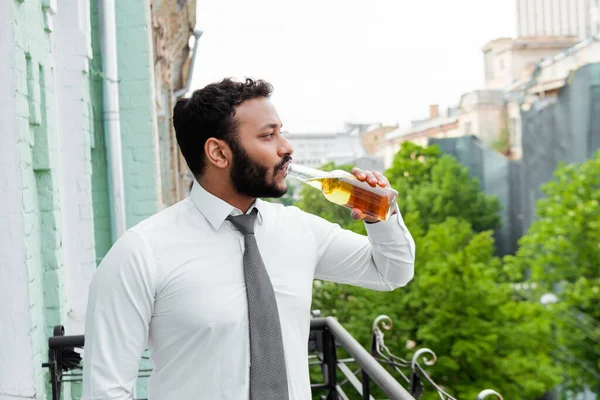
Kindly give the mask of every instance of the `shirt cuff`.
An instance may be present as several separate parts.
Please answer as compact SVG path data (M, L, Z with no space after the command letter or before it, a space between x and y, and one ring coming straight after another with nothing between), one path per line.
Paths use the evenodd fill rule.
M398 234L407 231L399 209L398 204L395 204L395 213L386 221L382 221L374 223L365 223L368 237L376 241L388 241L394 238Z

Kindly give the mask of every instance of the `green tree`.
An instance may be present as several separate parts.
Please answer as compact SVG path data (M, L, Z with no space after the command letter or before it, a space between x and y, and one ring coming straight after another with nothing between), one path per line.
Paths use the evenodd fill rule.
M544 197L536 203L536 220L519 242L520 246L516 255L505 257L506 266L514 280L528 280L535 284L536 290L529 295L536 298L543 293L555 291L560 299L555 308L556 336L555 356L563 363L566 381L565 386L574 390L580 390L586 385L600 395L600 206L600 151L594 157L581 164L560 164L554 174L553 179L542 187Z
M386 171L386 175L391 185L402 193L406 193L413 188L431 180L431 171L442 155L437 145L425 147L419 146L411 142L403 142L400 149L395 155L392 162L392 166Z
M431 224L438 224L450 217L462 218L470 222L477 232L499 228L501 224L499 213L501 205L497 198L486 195L481 189L479 181L475 178L470 176L467 168L461 165L454 157L442 154L436 145L424 148L409 142L403 142L399 151L395 156L391 168L386 171L386 175L395 189L399 192L399 206L403 213L419 212L420 218L420 226L426 231Z
M369 344L373 320L380 314L387 314L395 321L395 328L386 334L386 344L396 354L410 359L412 353L405 346L408 340L416 342L418 347L430 347L439 357L437 364L429 369L434 379L460 398L474 398L478 391L488 387L498 390L507 398L536 398L557 384L557 371L549 359L550 337L549 310L537 302L530 302L514 296L501 262L494 254L494 244L490 230L499 226L498 201L482 193L478 181L468 176L468 171L451 157L442 155L437 147L425 148L404 142L386 175L395 189L399 191L399 205L406 223L416 242L417 253L414 279L409 285L391 292L379 292L345 285L316 281L314 287L313 308L322 310L323 314L336 316L355 338L365 345ZM319 191L308 187L302 194L300 207L356 231L362 231L355 225L350 225L347 210L328 202ZM424 397L433 400L437 395L430 390ZM325 167L333 170L333 164Z
M387 314L395 323L394 329L386 333L386 344L394 354L410 359L417 348L428 347L438 355L438 361L433 367L426 367L433 379L458 398L473 399L479 391L488 388L496 389L507 399L535 399L558 383L558 371L550 359L550 312L537 302L519 301L513 298L513 290L503 280L501 262L494 254L494 244L490 231L475 233L467 221L451 218L440 224L432 225L425 236L415 236L418 253L415 279L407 287L391 292L376 292L360 288L324 283L315 284L313 306L338 318L360 343L369 344L371 323L378 315ZM430 386L423 399L439 399ZM408 341L416 342L416 348L412 350L405 348Z

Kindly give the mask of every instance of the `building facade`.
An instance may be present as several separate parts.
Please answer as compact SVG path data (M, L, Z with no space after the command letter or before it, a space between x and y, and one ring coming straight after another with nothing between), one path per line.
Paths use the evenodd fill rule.
M486 146L491 148L496 146L501 137L502 131L505 127L505 107L504 92L500 90L477 90L462 94L459 105L459 126L460 136L465 136L474 135Z
M579 39L575 37L560 37L544 36L546 37L510 38L500 38L489 41L482 49L484 59L485 89L511 90L515 86L529 79L537 64L545 58L551 57L560 52L575 45Z
M600 21L599 16L600 0L517 0L516 6L517 32L518 37L553 36L572 36L582 39L600 34Z
M0 230L3 236L0 244L0 399L48 399L48 372L41 364L47 361L47 339L56 325L64 325L68 334L83 334L88 286L96 267L118 236L118 231L132 226L161 209L165 201L160 178L169 172L162 170L160 139L164 127L159 126L155 105L157 98L153 17L165 11L154 11L149 0L113 1L51 0L40 2L8 0L0 2L0 50L5 57L0 64L0 106L3 122L0 129ZM168 63L177 75L185 74L192 50L174 52ZM176 29L178 34L193 38L194 12L186 24ZM196 1L164 1L172 7L196 8ZM65 397L78 398L77 391L66 386ZM172 85L166 91L172 96L179 87ZM106 68L111 60L115 69Z
M522 154L522 112L526 112L540 100L556 98L578 70L586 65L600 63L600 37L592 37L579 42L574 46L540 62L528 79L521 82L506 94L507 126L511 149L510 153L515 158L520 158Z
M416 120L411 121L411 125L407 128L398 128L386 134L384 139L385 143L381 148L378 154L383 161L384 166L386 169L391 166L395 155L399 150L403 142L409 141L421 146L427 146L430 138L447 138L460 136L458 110L455 108L450 108L440 113L438 105L434 104L429 106L429 117L424 119Z
M376 156L379 150L384 144L385 135L394 130L398 128L398 125L393 126L378 124L375 128L371 128L364 132L360 136L360 142L366 154L372 156Z
M313 167L317 167L333 161L336 165L350 163L366 154L361 142L361 134L369 130L369 125L357 125L347 124L346 129L340 132L320 133L286 133L286 137L294 149L293 159L297 164Z

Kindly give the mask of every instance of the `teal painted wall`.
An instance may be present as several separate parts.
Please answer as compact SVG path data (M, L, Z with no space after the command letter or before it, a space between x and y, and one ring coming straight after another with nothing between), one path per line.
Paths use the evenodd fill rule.
M127 226L131 227L159 211L159 176L157 172L156 120L154 102L154 84L152 54L152 25L150 19L150 3L146 0L117 1L116 12L117 27L120 110Z
M93 57L90 63L90 99L92 114L91 138L92 190L96 260L98 264L106 254L112 245L111 234L109 201L106 152L104 136L103 111L103 88L102 57L100 49L98 33L98 21L97 0L90 0L90 22L92 34L92 51Z
M125 2L117 2L116 7L120 114L127 227L131 227L159 211L159 194L156 151L153 80L151 37L150 6L146 0L132 0ZM92 180L95 238L97 262L101 261L112 245L110 230L110 220L106 149L104 137L102 79L102 56L99 45L97 4L96 0L91 0L90 8L91 14L92 42L93 57L90 67L91 107L93 111L92 146ZM147 398L147 378L139 378L137 388L137 398ZM76 386L73 390L73 399L80 397L80 387ZM148 368L152 364L145 358L141 363L140 368Z
M63 323L65 311L64 274L61 253L61 242L58 172L54 99L52 46L50 41L51 25L47 9L38 2L22 2L14 0L13 19L17 86L15 96L19 121L18 128L20 139L16 146L20 154L23 185L22 204L25 228L26 263L29 277L29 298L31 325L31 340L34 351L33 361L36 380L36 391L38 400L47 398L47 371L40 366L47 356L47 337L51 335L53 326Z
M131 0L126 2L118 2L116 12L117 25L120 110L123 153L123 166L126 208L127 226L131 227L159 211L159 175L157 171L157 146L154 87L152 37L152 25L150 19L150 3L146 0ZM147 398L147 378L138 378L136 390L136 398ZM140 369L147 369L153 365L145 357L140 364ZM149 356L147 351L144 356Z
M17 170L11 172L23 182L21 209L24 233L25 265L27 276L23 283L28 291L29 315L22 315L31 327L30 334L35 380L35 399L40 400L50 398L48 372L40 365L47 360L47 341L55 325L64 325L66 320L66 282L63 258L60 199L60 178L70 172L61 170L59 157L64 157L57 148L60 104L56 104L55 75L55 51L52 24L55 17L45 1L4 0L12 3L11 25L14 31L13 74L9 80L14 78L17 137L15 148L20 163ZM157 161L157 145L152 46L149 2L145 0L117 1L117 25L123 159L127 223L128 228L156 213L160 206L160 182ZM111 246L106 150L104 136L102 96L103 77L98 35L97 1L91 0L89 6L93 56L88 69L81 71L85 83L76 97L78 117L90 122L82 131L72 133L86 135L84 161L87 174L91 175L91 186L81 186L81 190L92 190L92 209L85 209L85 217L93 218L93 244L97 263L102 259ZM64 385L64 398L80 398L80 385ZM139 382L138 397L145 397L145 378ZM61 212L83 212L79 209Z

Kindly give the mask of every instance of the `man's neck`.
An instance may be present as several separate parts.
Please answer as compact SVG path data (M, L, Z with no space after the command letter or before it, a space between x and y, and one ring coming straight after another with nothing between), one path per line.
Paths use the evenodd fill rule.
M221 178L212 178L205 175L197 178L199 184L208 192L217 197L236 208L245 213L249 210L253 203L257 199L241 195L234 190L229 183Z

